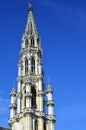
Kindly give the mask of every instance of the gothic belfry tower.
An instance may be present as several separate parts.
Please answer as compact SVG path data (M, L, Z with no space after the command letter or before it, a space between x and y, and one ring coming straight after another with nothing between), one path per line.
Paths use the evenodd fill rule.
M20 58L18 64L18 79L17 77L18 85L18 89L17 91L13 88L10 94L11 98L11 102L9 107L10 109L10 117L8 121L9 124L12 130L54 130L54 124L56 120L54 113L53 106L54 108L54 102L52 97L53 91L50 84L48 84L48 87L45 94L44 91L44 77L42 65L42 50L40 46L40 38L37 31L33 15L33 11L32 6L33 5L29 4L29 13L26 28L24 34L22 38L21 49L20 54ZM48 109L48 113L46 115L45 105L47 105ZM47 101L45 103L45 96L47 97Z

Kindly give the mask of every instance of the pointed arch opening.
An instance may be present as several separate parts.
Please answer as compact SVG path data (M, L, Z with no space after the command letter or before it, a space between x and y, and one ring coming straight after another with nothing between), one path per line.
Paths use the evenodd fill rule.
M38 130L38 121L36 119L35 124L35 130Z
M31 90L32 94L32 108L36 108L36 90L34 86L33 85Z
M31 59L31 73L34 74L35 74L35 60L33 56Z
M24 108L26 108L26 98L24 97ZM26 91L26 88L24 91L24 95L25 95Z
M39 47L40 40L41 39L37 38L37 43Z
M25 62L25 75L29 74L28 73L28 59L26 57Z
M44 122L44 130L46 130L46 122Z
M35 39L31 38L31 46L34 47L35 43L34 44L34 40Z

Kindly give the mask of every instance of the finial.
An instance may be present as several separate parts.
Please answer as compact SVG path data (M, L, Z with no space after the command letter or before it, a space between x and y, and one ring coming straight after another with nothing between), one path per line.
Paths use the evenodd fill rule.
M13 79L13 88L15 85L15 81Z
M50 78L48 76L48 84L50 84Z
M53 92L50 82L50 78L48 78L48 87L46 93L50 93L49 92L53 93Z
M33 11L33 9L31 3L29 3L29 11Z
M15 81L13 81L12 90L12 91L16 91L15 88Z
M13 85L12 90L10 94L11 97L13 95L16 96L16 91L14 87Z
M12 90L13 89L15 89L15 81L13 80Z

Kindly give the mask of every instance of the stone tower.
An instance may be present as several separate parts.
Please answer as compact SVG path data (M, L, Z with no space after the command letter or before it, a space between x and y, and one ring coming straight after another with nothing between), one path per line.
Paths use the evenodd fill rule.
M22 38L21 49L20 54L20 58L18 64L18 79L17 77L18 85L18 89L17 91L13 88L10 94L11 98L11 102L9 107L10 109L10 117L8 121L9 124L12 130L54 130L54 124L56 120L55 117L53 109L54 103L52 96L53 92L53 91L50 84L49 83L46 92L45 94L44 92L44 75L42 65L42 50L40 46L40 38L37 31L33 15L33 11L32 6L33 5L29 4L29 14L28 16L27 23L24 34ZM48 111L48 112L46 115L45 109L45 105L47 105ZM47 97L47 101L45 101L45 96Z

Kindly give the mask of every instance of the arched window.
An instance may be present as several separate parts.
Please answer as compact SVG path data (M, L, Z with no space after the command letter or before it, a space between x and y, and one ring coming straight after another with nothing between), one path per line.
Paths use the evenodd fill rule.
M31 89L32 93L32 108L36 108L36 88L35 90L34 86L32 86L32 91Z
M32 57L31 62L31 73L34 74L35 74L35 61L34 57Z
M40 42L39 38L37 38L37 43L39 48L39 40Z
M34 40L35 39L31 38L31 45L33 48L34 44Z
M44 121L44 130L46 130L46 123Z
M25 74L28 74L28 59L26 57L25 62Z
M36 119L35 124L35 130L38 130L38 123Z
M28 46L28 39L26 37L25 42L25 48L29 47Z

